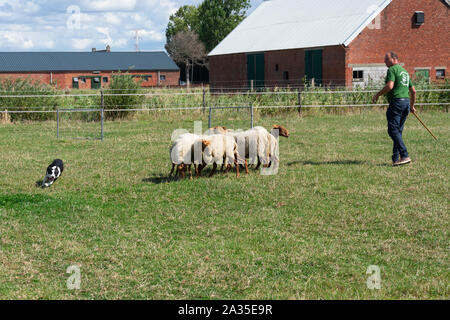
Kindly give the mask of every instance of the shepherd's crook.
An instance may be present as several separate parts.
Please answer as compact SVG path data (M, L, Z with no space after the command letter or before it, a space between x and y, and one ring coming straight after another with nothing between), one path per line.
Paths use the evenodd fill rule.
M413 113L414 115L425 128L433 137L436 141L437 139L434 135L422 121L417 115L416 113Z

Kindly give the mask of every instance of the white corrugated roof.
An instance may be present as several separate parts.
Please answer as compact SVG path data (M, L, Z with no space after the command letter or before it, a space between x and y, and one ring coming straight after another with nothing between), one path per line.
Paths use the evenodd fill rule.
M210 52L209 56L237 53L319 47L343 44L347 45L393 0L266 0L243 21L220 43Z

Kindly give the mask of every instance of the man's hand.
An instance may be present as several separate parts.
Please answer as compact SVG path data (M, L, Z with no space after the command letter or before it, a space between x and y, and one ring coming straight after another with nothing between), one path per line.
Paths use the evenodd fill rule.
M414 115L416 112L416 110L414 106L416 99L416 91L413 85L409 90L410 92L410 110Z
M373 104L374 103L378 102L377 101L380 96L385 94L389 92L393 89L394 85L394 82L392 81L388 81L384 88L379 91L372 99Z
M374 104L377 103L379 96L378 92L377 94L373 96L372 101Z

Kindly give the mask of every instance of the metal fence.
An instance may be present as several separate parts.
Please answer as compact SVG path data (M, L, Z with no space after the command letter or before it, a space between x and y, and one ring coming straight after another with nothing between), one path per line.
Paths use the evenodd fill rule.
M36 94L26 94L26 92L16 92L7 94L0 92L0 113L55 113L59 110L67 111L73 109L102 109L106 112L161 111L190 110L201 110L205 112L207 108L231 107L236 108L247 108L251 105L253 109L290 109L295 108L301 113L302 108L343 108L366 107L386 107L387 103L372 103L371 98L378 90L351 90L347 89L339 90L329 90L320 88L305 90L298 88L283 88L259 90L212 91L202 88L191 91L187 89L167 89L162 92L154 92L144 89L131 93L124 93L125 89L118 93L114 93L114 90L99 90L91 93L49 94L44 95ZM450 90L448 86L444 88L422 89L417 90L418 96L415 106L432 106L443 107L448 113L448 105L450 105ZM104 99L109 96L142 96L145 100L144 104L132 105L123 104L110 107L105 106ZM34 100L40 98L54 98L59 101L54 105L38 105L28 106L27 99ZM17 105L4 107L1 99L16 99L21 101Z

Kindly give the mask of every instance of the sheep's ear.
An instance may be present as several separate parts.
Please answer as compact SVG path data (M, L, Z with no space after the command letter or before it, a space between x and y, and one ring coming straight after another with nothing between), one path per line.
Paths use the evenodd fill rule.
M210 145L210 141L206 140L202 140L202 147L205 148Z
M221 127L225 130L227 130L227 127L223 126Z
M281 126L279 125L273 125L273 129L280 129Z

